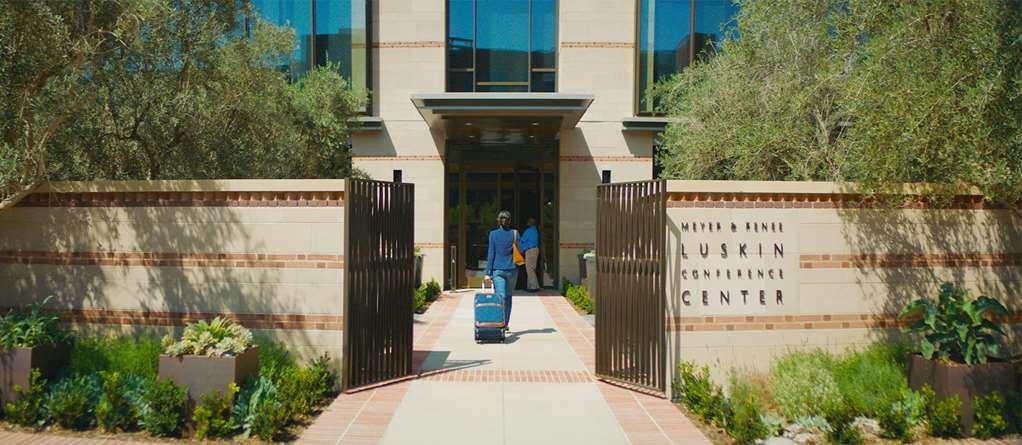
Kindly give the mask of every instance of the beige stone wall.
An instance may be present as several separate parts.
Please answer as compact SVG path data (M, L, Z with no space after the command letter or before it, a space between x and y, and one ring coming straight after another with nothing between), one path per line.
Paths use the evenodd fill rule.
M302 180L282 181L232 180L228 181L178 181L55 183L43 186L16 205L0 213L0 306L11 306L53 295L53 307L81 326L91 330L163 330L180 328L187 320L231 313L257 332L284 341L305 357L327 352L336 359L340 358L344 239L343 180Z
M792 348L821 347L839 352L850 346L901 336L896 315L908 302L922 296L935 298L941 282L950 281L1003 302L1014 312L1013 323L1019 323L1022 306L1022 214L1016 211L985 207L979 195L958 196L947 208L935 209L919 204L899 210L857 205L860 200L851 187L828 183L724 182L669 181L667 250L670 364L678 357L714 365L719 377L732 367L767 368L773 357ZM1018 353L1018 332L1008 341L1010 353ZM728 246L724 257L721 244ZM778 302L777 291L784 297Z

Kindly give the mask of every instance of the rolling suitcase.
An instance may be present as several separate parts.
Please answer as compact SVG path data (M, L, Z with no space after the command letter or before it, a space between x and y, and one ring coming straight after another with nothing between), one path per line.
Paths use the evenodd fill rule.
M491 283L491 287L487 290L484 284L482 289L475 296L474 302L475 324L475 340L477 343L489 341L492 342L504 342L506 329L505 322L504 307L502 298L497 295Z

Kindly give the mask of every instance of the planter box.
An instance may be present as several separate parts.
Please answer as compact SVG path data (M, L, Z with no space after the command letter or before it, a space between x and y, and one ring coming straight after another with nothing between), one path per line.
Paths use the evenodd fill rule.
M56 344L29 348L0 349L0 398L4 403L14 401L15 395L14 388L17 384L24 390L28 389L32 368L38 368L44 378L51 380L67 364L69 349L66 344Z
M252 346L240 355L234 356L213 357L194 355L175 356L163 355L159 356L159 376L160 380L170 378L176 385L184 385L188 387L188 401L190 406L199 401L201 395L213 391L226 392L231 383L239 383L249 376L257 376L259 368L258 359L258 346Z
M1009 395L1018 390L1016 386L1017 380L1014 363L1008 362L989 362L985 364L967 365L925 359L920 354L912 354L909 358L909 385L914 390L920 390L924 384L930 384L939 400L957 395L961 401L960 425L964 434L970 435L974 419L973 396L986 396L995 391L999 392L1003 400L1007 401Z

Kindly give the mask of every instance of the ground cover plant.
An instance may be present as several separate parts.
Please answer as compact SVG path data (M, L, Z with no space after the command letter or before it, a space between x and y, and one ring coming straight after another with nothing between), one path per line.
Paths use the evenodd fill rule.
M439 283L435 279L431 278L428 282L422 284L417 288L416 288L414 293L413 308L416 313L423 313L428 309L429 305L437 299L441 293L441 289Z
M596 302L585 286L580 285L576 285L564 278L563 283L564 295L574 306L577 310L586 314L592 314L595 312Z

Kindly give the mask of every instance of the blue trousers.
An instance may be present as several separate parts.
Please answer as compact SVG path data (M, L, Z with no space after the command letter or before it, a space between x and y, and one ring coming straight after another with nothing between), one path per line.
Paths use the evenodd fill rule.
M495 294L501 297L504 303L505 327L508 324L512 307L512 290L516 281L516 276L517 270L494 270L492 278L494 287Z

